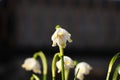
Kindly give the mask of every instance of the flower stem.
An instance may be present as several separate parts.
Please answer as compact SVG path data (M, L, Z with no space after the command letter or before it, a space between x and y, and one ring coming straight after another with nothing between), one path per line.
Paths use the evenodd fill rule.
M106 80L109 80L110 75L113 65L115 62L119 57L120 52L119 54L118 52L116 55L111 58L113 59L111 59L109 64L108 69Z
M53 58L52 63L52 80L55 80L56 72L56 63L59 57L59 53L56 53Z
M60 56L62 68L61 76L62 74L62 80L65 80L65 73L64 66L64 62L63 55L64 57L63 48L59 46L60 54Z
M120 66L120 65L119 63L115 69L115 71L113 75L113 79L111 80L117 80L118 74L118 70Z
M43 66L43 80L47 80L47 69L48 69L47 65L47 61L45 56L43 52L41 50L40 52L36 52L33 56L35 59L39 56L41 58Z
M34 74L33 73L30 79L31 80L41 80L38 78L39 77Z

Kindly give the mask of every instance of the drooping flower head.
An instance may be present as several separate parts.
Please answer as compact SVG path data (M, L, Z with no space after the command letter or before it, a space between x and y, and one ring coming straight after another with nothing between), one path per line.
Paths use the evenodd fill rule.
M22 68L23 68L28 71L32 71L31 70L35 73L39 73L40 74L41 73L40 66L39 62L35 59L33 58L28 58L26 59L25 60L23 64L22 63Z
M84 75L88 75L90 73L90 70L92 70L92 67L87 63L86 62L81 62L77 64L76 68L75 68L75 76L77 72L78 71L77 77L79 80L83 80L84 79ZM79 71L78 70L79 70Z
M74 68L74 66L75 66L73 61L70 57L66 56L64 56L64 66L65 70L69 70L70 68ZM61 72L62 68L61 61L62 60L57 61L56 65L58 69L58 73Z
M56 31L54 33L51 38L53 42L52 46L55 47L57 45L63 48L67 47L66 46L66 42L69 41L67 42L72 42L71 38L71 34L69 32L62 28L58 25L56 27Z

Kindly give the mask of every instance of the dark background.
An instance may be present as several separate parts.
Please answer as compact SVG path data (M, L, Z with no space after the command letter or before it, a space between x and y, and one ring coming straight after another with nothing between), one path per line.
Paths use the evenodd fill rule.
M28 80L32 73L28 72L21 68L21 64L22 64L25 58L33 56L34 53L41 50L44 52L48 60L49 66L49 73L48 71L49 76L48 80L51 80L51 65L52 59L55 53L59 51L58 47L53 48L51 45L52 45L51 37L53 33L55 31L55 27L58 23L60 25L71 33L73 42L68 44L66 48L65 49L65 55L70 56L72 59L80 61L78 62L84 61L90 64L93 68L93 69L89 75L85 77L85 80L91 79L92 80L105 80L105 79L107 72L107 68L110 60L113 55L120 51L120 0L0 0L0 79L3 80ZM74 74L74 68L73 70L72 68L70 76L71 74L70 80L73 80ZM60 79L60 73L56 76L59 77L57 80L61 80Z

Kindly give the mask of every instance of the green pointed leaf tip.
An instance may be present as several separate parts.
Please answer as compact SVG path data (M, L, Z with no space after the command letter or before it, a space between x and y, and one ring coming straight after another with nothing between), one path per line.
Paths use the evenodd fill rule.
M56 25L55 29L61 28L60 25Z

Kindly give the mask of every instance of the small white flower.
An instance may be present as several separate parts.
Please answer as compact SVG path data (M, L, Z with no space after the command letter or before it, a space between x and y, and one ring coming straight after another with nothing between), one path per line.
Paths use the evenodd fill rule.
M88 75L90 73L90 70L92 70L92 67L87 63L86 62L81 62L77 64L76 68L75 68L75 76L77 72L78 71L77 77L79 80L83 80L84 79L84 75ZM78 70L79 70L79 71Z
M63 48L67 47L66 46L66 42L69 41L67 42L72 42L71 37L70 39L71 35L69 32L62 28L57 28L53 35L52 35L51 39L53 42L52 46L55 47L57 45Z
M23 64L22 63L22 68L23 68L28 71L32 71L31 70L35 73L39 73L40 74L41 73L40 66L39 62L35 59L33 58L28 58L26 59L25 60Z
M64 66L65 70L69 70L69 69L74 67L74 63L72 59L70 57L66 56L64 56ZM61 60L60 60L58 61L57 61L56 65L58 69L58 73L61 72L62 68L61 64Z

